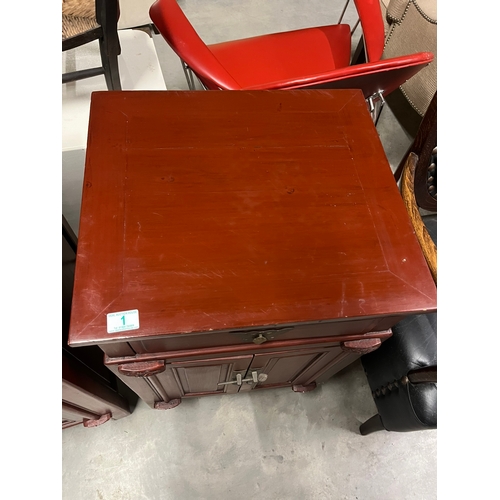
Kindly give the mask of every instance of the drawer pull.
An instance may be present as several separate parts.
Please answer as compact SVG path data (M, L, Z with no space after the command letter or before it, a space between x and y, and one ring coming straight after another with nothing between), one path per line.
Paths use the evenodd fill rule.
M261 343L267 342L268 339L261 333L259 333L259 335L253 339L253 343L257 344L258 345L263 344Z
M260 330L244 331L240 331L228 332L232 335L236 335L246 342L253 342L258 345L263 343L267 341L274 340L278 336L286 332L293 330L293 327L287 327L283 328Z

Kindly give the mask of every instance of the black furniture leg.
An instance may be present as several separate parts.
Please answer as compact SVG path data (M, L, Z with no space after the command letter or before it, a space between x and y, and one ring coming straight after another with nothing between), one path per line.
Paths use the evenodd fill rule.
M99 39L101 58L104 70L104 73L108 90L122 90L119 73L118 62L118 56L121 52L121 49L118 36L114 36L109 39Z
M385 430L385 427L383 426L381 418L379 414L376 414L361 425L359 429L362 436L367 435L378 431Z

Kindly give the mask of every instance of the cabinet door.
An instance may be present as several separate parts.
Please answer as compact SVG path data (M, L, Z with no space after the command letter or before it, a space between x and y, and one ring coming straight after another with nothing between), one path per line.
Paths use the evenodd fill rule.
M346 366L360 355L343 351L339 345L329 345L328 347L296 348L288 350L205 358L198 354L195 360L182 360L167 362L165 360L127 363L123 365L109 365L110 369L115 373L152 408L166 408L164 404L178 404L182 398L226 393L230 394L249 391L253 389L292 386L294 390L302 392L314 388L315 382L326 380L339 370ZM151 372L147 373L146 364L150 364ZM242 384L236 384L239 377ZM133 365L144 365L139 367Z
M165 372L155 376L164 391L159 391L165 401L174 398L226 393L237 393L240 387L236 383L238 374L243 379L252 360L253 355L245 355L190 361L180 361L167 364Z
M241 391L254 389L287 386L298 386L311 384L324 372L343 360L346 355L339 346L324 348L301 349L289 351L260 354L255 354L246 378L252 377L254 372L259 381L253 385L247 384L242 386Z

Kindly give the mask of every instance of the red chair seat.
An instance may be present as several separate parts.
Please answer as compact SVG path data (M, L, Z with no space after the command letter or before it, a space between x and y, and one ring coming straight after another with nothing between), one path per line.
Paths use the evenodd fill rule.
M349 66L351 54L351 37L349 25L343 24L310 28L266 35L209 45L208 48L220 63L243 88L258 86L268 82L285 80L290 81L316 75Z
M182 61L190 89L194 90L193 80L189 80L188 69L192 71L207 89L237 90L242 89L263 90L305 88L359 88L367 99L374 95L387 95L432 61L433 55L429 53L420 53L382 60L384 41L384 24L379 0L354 0L360 18L366 49L367 63L350 66L351 38L349 25L338 25L315 27L208 45L200 38L176 0L156 0L150 8L150 17L161 34Z

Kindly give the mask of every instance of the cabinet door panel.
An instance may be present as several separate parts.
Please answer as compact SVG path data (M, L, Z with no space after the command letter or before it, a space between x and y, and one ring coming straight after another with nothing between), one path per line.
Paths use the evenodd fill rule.
M216 365L185 367L177 367L173 369L176 373L184 394L213 392L222 391L223 387L218 386L219 383L230 380L228 374L232 369L232 364L218 364Z
M252 388L262 388L269 387L298 385L308 383L314 380L315 376L323 371L327 367L334 362L337 357L342 354L341 349L338 346L326 348L304 349L285 352L279 352L263 354L256 354L249 370L250 375L254 370L261 378L265 375L266 379L255 384Z
M274 357L262 355L255 356L255 367L260 364L257 358L260 357L265 358L266 362L262 369L261 373L265 373L267 376L267 380L260 385L291 384L304 368L313 362L316 358L321 357L322 354L315 353L305 354L291 354L283 355L282 353L274 356Z
M219 385L225 382L230 382L236 380L236 375L240 373L243 379L252 360L252 355L245 356L240 356L183 362L177 362L173 363L167 367L167 371L170 369L174 375L181 390L182 396L196 396L205 394L228 393L235 393L239 391L239 386L235 384L231 384Z
M318 377L326 371L328 370L339 371L343 366L342 361L346 358L352 359L353 355L345 352L338 346L336 346L324 351L322 355L318 357L305 367L297 377L293 381L293 385L308 385L314 382L318 382Z

